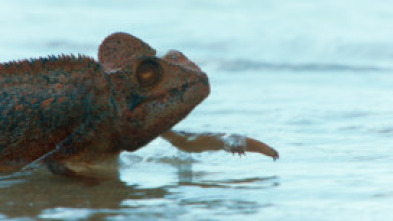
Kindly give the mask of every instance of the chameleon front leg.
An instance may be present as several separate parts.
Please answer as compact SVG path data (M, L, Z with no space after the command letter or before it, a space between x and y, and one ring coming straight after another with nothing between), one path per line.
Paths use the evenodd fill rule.
M66 158L71 158L78 150L78 148L83 147L90 139L83 134L86 134L83 127L77 130L73 133L57 144L55 149L42 156L39 160L43 161L49 170L53 173L59 175L73 176L76 175L74 171L68 168L63 161L57 159Z
M20 170L22 171L27 170L35 166L39 163L43 162L52 173L60 175L72 175L75 173L69 169L61 162L53 159L52 158L57 155L62 154L60 150L65 149L65 144L69 144L73 136L74 135L71 135L66 138L57 144L54 149L46 153L25 166Z
M89 159L95 159L99 155L100 149L104 149L108 145L104 141L108 139L102 134L98 134L97 125L91 122L88 122L75 129L76 130L61 141L56 144L54 148L38 158L23 168L22 170L28 169L38 163L43 162L53 174L70 176L77 175L76 171L68 167L67 162L72 161L79 161L82 163L92 161ZM104 148L98 148L100 142ZM96 150L90 150L93 146Z
M225 150L229 152L236 153L240 155L245 154L245 152L251 152L260 153L271 157L275 160L279 158L279 155L277 151L265 144L257 140L253 139L249 137L236 134L216 133L191 133L180 131L170 130L160 135L163 138L179 149L186 152L192 152L197 153L205 151L220 150Z

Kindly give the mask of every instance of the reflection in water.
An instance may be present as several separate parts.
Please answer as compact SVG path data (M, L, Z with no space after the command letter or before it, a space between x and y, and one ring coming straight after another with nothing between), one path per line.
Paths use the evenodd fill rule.
M192 160L193 162L192 155L189 153L187 153L179 150L178 152L178 156L182 163L176 165L177 169L178 179L179 180L178 182L179 184L188 183L192 183L193 179L192 166Z
M180 153L174 160L158 159L159 164L170 164L177 169L177 182L165 182L161 186L148 188L138 185L132 185L132 179L138 182L138 177L127 176L124 180L114 176L106 179L72 179L53 175L44 168L37 169L0 177L0 215L5 215L9 218L31 217L55 219L74 219L120 217L151 219L159 218L164 219L171 219L201 210L208 214L211 210L225 214L235 213L242 214L253 213L269 205L263 205L253 200L242 199L222 193L225 191L230 191L234 189L262 189L276 186L277 177L237 179L233 180L206 180L208 173L192 171L193 160L190 154ZM155 162L143 162L154 167ZM203 195L196 194L201 190L205 191ZM196 175L194 180L192 174Z
M200 199L186 199L181 201L181 205L186 206L192 207L196 207L200 209L212 210L221 211L219 212L227 215L232 214L238 214L240 213L245 214L249 214L258 212L261 208L268 207L271 205L261 205L257 202L253 201L241 200L232 200L212 199L208 200Z
M193 178L194 172L192 168L193 162L192 154L180 151L178 151L178 158L180 163L175 164L176 169L177 167L178 183L179 185L192 186L197 186L201 188L237 188L241 189L243 188L247 189L248 188L252 189L253 188L258 189L274 187L279 185L278 181L278 177L274 176L270 177L260 177L239 179L219 180L203 180L203 173L198 173L198 180L194 181Z
M164 198L169 193L165 187L160 188L146 189L140 188L136 186L129 186L117 179L103 180L99 183L92 184L84 181L55 176L42 169L33 171L29 174L25 174L4 180L0 180L0 214L5 214L10 217L38 217L42 211L54 208L87 208L90 210L104 208L109 210L121 208L122 202L126 200L135 199L145 199Z
M250 178L234 180L228 180L220 181L214 180L208 181L210 180L204 180L197 182L192 182L182 183L182 185L193 186L197 186L201 188L220 188L241 189L262 189L269 188L277 186L279 186L278 178L275 176L271 177L261 178Z

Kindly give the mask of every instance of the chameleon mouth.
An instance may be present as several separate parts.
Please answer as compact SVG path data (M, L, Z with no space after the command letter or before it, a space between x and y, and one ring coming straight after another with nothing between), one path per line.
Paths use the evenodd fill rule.
M177 93L179 97L180 95L180 100L183 102L189 102L189 99L193 100L194 98L198 98L198 97L202 100L207 97L210 92L209 82L207 77L203 77L195 81L183 84L180 88L173 88L170 93Z

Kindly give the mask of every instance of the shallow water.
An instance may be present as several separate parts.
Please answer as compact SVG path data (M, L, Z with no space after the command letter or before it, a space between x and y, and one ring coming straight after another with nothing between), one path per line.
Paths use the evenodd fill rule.
M164 1L66 1L42 1L24 1L3 3L0 12L0 61L65 53L84 53L95 57L98 44L105 36L115 31L129 32L145 40L162 54L170 48L179 49L201 66L211 79L212 93L189 117L177 125L177 129L200 132L211 131L240 133L257 138L275 147L282 157L276 162L254 153L241 158L224 152L213 152L198 154L186 154L178 151L161 139L157 139L137 152L121 154L121 166L114 178L104 180L99 183L71 180L51 175L44 168L0 177L0 219L75 219L147 220L303 220L392 220L393 200L393 150L393 40L393 10L388 1L278 1Z

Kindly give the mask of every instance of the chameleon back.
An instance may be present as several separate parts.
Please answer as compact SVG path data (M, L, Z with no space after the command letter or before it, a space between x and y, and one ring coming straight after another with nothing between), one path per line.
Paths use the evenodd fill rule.
M107 108L107 102L99 102L99 100L108 98L109 89L100 65L90 58L70 56L60 56L0 64L0 171L7 171L7 168L23 167L54 148L56 144L69 135L88 118L94 118L102 110Z

